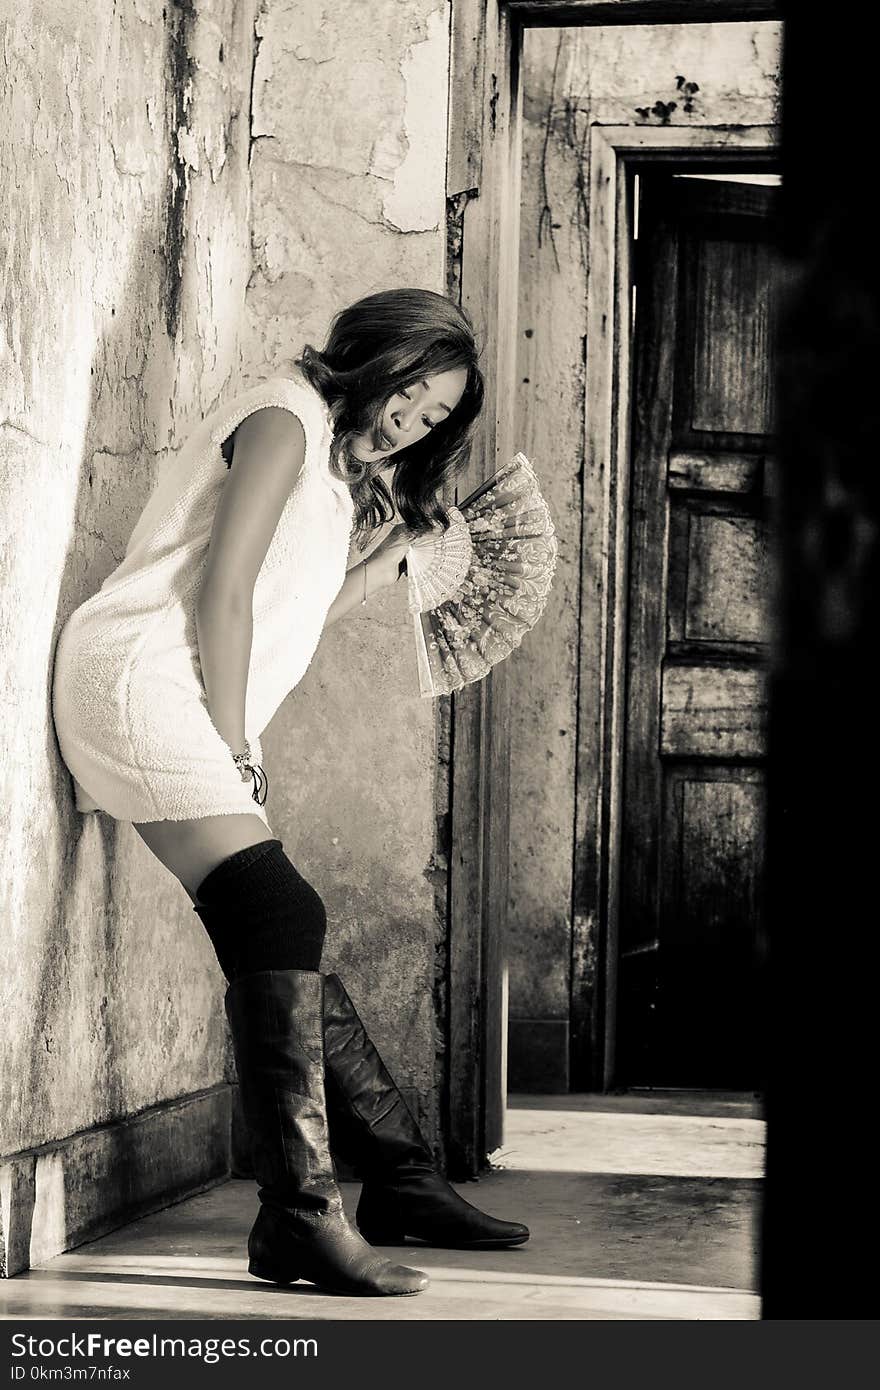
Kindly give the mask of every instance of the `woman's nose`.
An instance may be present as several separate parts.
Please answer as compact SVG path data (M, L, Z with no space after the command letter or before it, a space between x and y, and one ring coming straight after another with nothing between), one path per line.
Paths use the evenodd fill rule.
M415 406L410 411L398 410L391 416L397 429L402 432L407 432L411 427L415 412Z

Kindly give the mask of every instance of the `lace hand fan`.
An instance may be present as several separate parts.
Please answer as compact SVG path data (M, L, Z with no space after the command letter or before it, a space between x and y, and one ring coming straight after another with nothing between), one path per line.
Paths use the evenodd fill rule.
M460 505L447 507L452 525L417 538L405 553L410 610L414 618L420 693L425 698L449 693L478 680L516 648L541 615L545 607L557 561L557 543L554 525L530 461L520 453L474 490Z

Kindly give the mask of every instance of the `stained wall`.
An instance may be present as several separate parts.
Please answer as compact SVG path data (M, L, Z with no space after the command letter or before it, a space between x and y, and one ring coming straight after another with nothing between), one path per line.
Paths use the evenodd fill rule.
M190 425L215 399L237 366L236 320L248 271L247 193L249 41L246 7L228 0L181 6L133 0L108 11L46 2L4 20L0 134L7 191L2 260L3 312L0 321L0 500L7 543L3 550L3 865L0 874L0 1013L4 1017L0 1154L25 1149L218 1081L225 1065L219 978L182 889L148 853L131 828L104 815L78 815L51 720L51 667L56 636L68 613L96 590L122 557L129 533L161 469Z
M0 153L7 192L0 245L0 509L5 538L0 561L3 718L0 727L4 832L0 840L0 1229L15 1219L6 1160L27 1156L181 1097L210 1093L232 1077L219 969L183 890L126 824L76 811L51 720L51 657L63 620L116 567L144 501L191 426L227 389L288 368L305 339L320 341L336 308L388 283L441 287L449 8L436 0L384 0L369 7L304 0L126 0L108 9L40 0L23 12L0 14ZM338 966L431 1133L435 1132L437 1046L431 997L438 923L431 881L435 760L433 707L420 698L403 591L383 595L329 632L302 686L285 702L264 738L273 831L328 902L328 967ZM66 1234L63 1161L41 1252L62 1248Z

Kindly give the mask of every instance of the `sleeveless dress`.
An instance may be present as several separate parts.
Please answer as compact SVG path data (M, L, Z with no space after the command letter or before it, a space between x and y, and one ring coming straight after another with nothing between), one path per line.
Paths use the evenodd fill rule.
M281 515L254 587L252 648L246 694L245 731L255 763L263 762L259 737L287 694L299 683L315 653L329 609L345 578L354 513L350 489L328 471L332 429L324 401L304 377L273 377L226 399L196 427L163 475L135 525L122 561L93 596L72 612L60 632L55 651L52 690L53 716L62 756L72 776L75 805L79 812L105 811L116 819L142 822L237 813L258 814L268 826L266 810L253 799L253 783L242 781L227 745L211 719L201 669L194 613L216 508L228 471L222 444L247 415L265 406L281 406L299 417L305 434L305 459Z

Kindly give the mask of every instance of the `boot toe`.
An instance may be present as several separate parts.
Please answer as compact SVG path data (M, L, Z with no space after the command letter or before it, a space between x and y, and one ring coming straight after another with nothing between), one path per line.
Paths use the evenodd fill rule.
M530 1238L529 1228L524 1224L500 1219L489 1215L465 1200L449 1184L444 1182L445 1200L442 1204L447 1219L435 1222L441 1236L445 1233L449 1244L465 1248L504 1248L522 1244Z
M530 1239L529 1227L521 1223L498 1221L499 1230L496 1238L505 1244L514 1245L524 1243Z
M435 1238L435 1243L443 1243L455 1248L486 1249L497 1249L513 1247L524 1243L530 1239L530 1230L525 1224L504 1221L479 1213L480 1220L468 1219L457 1223L449 1223L444 1230L438 1232L439 1239Z
M382 1292L391 1295L405 1295L419 1293L429 1286L430 1279L424 1272L406 1266L390 1264L382 1275Z

